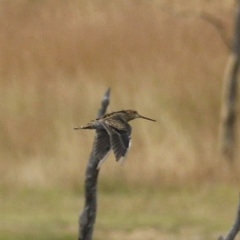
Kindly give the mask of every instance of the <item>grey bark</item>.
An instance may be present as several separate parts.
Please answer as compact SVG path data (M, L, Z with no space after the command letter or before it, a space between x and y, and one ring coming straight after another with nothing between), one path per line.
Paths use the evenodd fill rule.
M79 231L78 240L91 240L92 238L93 230L97 212L97 183L99 170L97 168L98 164L100 160L94 154L94 146L100 130L96 130L95 135L95 137L92 150L89 158L86 170L85 179L85 200L84 207L79 217ZM109 104L110 90L109 88L105 93L102 100L100 109L98 110L97 117L100 117L105 114L107 108Z
M230 160L234 160L234 150L235 136L236 114L237 88L238 88L238 79L240 51L240 0L238 0L237 8L235 18L235 26L233 38L232 43L232 51L226 71L226 75L224 81L224 93L223 98L221 119L220 140L220 144L221 144L220 148L221 152L226 159Z

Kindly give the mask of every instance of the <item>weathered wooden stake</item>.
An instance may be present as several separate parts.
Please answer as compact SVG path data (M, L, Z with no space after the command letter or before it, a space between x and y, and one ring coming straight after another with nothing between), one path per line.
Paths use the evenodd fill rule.
M95 137L92 150L88 161L85 178L85 200L84 207L79 217L79 231L78 240L92 240L92 237L97 210L97 182L99 170L97 168L98 164L101 159L99 159L95 156L94 151L94 146L101 134L101 131L97 130L96 129ZM100 117L105 114L107 108L109 104L110 90L109 88L105 93L103 97L100 109L98 111L97 117Z
M226 70L226 75L224 79L224 85L221 116L220 137L220 150L225 159L233 161L234 157L235 130L236 120L236 105L237 95L238 81L238 77L240 58L240 0L238 0L237 9L235 17L235 27L232 44L232 51Z

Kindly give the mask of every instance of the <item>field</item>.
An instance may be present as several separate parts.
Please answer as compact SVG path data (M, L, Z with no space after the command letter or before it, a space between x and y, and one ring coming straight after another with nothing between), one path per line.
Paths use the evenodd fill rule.
M100 184L99 205L98 217L95 226L94 239L100 240L105 239L119 240L124 239L130 240L147 239L151 240L160 239L172 239L176 240L183 239L216 239L230 228L236 211L238 194L239 189L236 187L210 185L197 187L184 187L186 188L163 186L159 187L135 188L131 186L118 188L111 187L107 189ZM24 190L5 193L3 198L1 198L1 217L2 217L0 229L1 235L1 239L34 239L38 240L51 239L77 239L77 211L82 207L83 197L81 192L72 191L60 189L52 189L48 190L44 189Z
M76 239L78 214L83 204L83 184L85 169L93 141L94 131L73 131L73 127L84 124L95 118L103 94L107 88L111 87L111 101L108 110L135 109L141 114L157 120L156 123L140 120L133 120L132 146L123 167L117 164L112 153L101 168L99 183L99 210L94 233L95 239L167 239L214 239L227 232L234 218L238 199L240 173L239 152L236 148L236 163L229 164L222 159L218 152L222 81L229 54L229 50L213 25L199 16L199 12L205 12L222 22L225 37L231 40L235 4L233 0L194 0L190 5L188 0L122 1L42 0L0 0L0 36L0 110L1 114L0 157L0 210L2 218L0 228L0 239Z

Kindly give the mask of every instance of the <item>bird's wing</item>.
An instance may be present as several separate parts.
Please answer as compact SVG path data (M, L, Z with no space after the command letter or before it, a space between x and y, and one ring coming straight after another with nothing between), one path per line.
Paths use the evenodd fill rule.
M130 146L131 138L131 126L127 123L120 120L114 120L114 124L111 123L113 122L103 121L101 123L104 127L108 133L110 137L111 147L112 148L117 161L123 162L128 150ZM121 125L120 129L119 126L119 125Z
M105 129L98 129L96 134L94 146L94 151L95 157L99 159L99 163L97 169L99 169L102 164L106 159L109 153L111 148L110 139L109 135Z

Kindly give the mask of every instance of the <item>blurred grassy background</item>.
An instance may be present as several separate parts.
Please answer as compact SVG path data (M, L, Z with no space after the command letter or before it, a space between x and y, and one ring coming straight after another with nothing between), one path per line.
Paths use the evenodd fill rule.
M227 36L231 38L231 29L235 4L233 0L195 0L190 3L186 0L128 1L64 0L22 0L14 1L0 0L0 33L0 108L1 116L0 155L1 196L13 205L16 198L23 202L27 199L33 197L32 202L40 196L51 195L55 201L56 208L64 208L60 199L63 192L71 205L72 198L79 202L82 197L82 186L87 160L91 149L94 131L73 131L74 126L83 124L95 118L103 94L107 87L111 87L111 102L108 110L135 109L141 114L156 119L158 123L153 123L142 120L133 121L133 143L127 159L123 167L118 166L112 154L102 167L100 177L100 190L110 192L115 189L127 188L128 192L135 187L146 189L150 186L158 189L176 187L176 199L180 190L189 186L205 192L205 187L210 183L215 186L228 185L232 197L236 191L236 186L239 180L239 162L231 170L222 162L217 153L222 81L225 67L229 53L215 28L210 24L197 17L176 17L170 12L187 11L194 13L204 11L222 20ZM29 217L20 212L28 206L21 207L11 215L10 206L3 202L2 209L16 220L16 216ZM36 210L47 204L48 198L43 197L43 202L36 205ZM231 199L233 214L235 210L235 199ZM50 230L49 235L51 239L65 239L58 236L54 238ZM221 191L208 191L215 194L217 199ZM229 214L229 220L224 227L228 226L233 216ZM151 193L158 196L159 192L153 189ZM72 213L77 215L75 211L82 209L79 205ZM11 232L6 226L3 231ZM10 218L8 227L13 223ZM99 239L104 239L99 232ZM136 204L133 198L130 203ZM72 222L78 221L71 217ZM40 227L39 232L44 230Z

